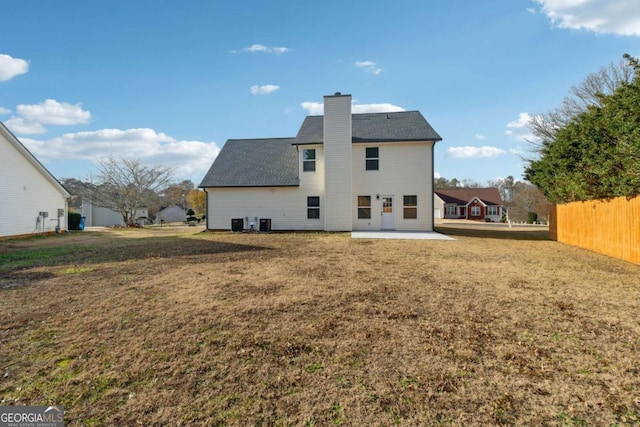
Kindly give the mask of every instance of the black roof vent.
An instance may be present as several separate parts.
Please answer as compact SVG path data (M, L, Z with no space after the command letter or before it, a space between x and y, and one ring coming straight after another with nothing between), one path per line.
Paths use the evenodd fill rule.
M334 96L341 96L342 95L341 92L336 92L335 91Z

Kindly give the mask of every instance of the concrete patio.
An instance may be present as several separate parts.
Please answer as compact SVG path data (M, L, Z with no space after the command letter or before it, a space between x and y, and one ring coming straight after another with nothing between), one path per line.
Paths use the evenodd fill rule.
M411 240L457 240L453 238L436 232L410 231L396 231L391 230L387 231L352 231L351 236L353 238L368 239L388 239Z

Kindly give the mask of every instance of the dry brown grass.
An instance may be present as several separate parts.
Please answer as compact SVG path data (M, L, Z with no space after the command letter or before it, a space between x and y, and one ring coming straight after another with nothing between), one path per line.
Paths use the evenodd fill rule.
M347 234L195 234L191 230L115 230L0 243L0 361L0 405L58 403L66 407L66 425L305 425L310 426L341 425L640 425L640 267L543 239L539 233L483 233L449 229L457 241L352 240Z

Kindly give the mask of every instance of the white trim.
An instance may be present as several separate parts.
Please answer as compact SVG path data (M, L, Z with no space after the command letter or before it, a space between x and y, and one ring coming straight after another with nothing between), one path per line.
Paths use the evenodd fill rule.
M71 195L60 183L37 159L1 121L0 124L0 133L35 167L63 196L67 199L71 197Z

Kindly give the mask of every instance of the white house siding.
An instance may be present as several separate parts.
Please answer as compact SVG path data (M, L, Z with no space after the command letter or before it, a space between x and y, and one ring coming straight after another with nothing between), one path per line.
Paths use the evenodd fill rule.
M352 209L352 177L350 172L352 161L352 151L351 147L352 133L351 95L324 96L324 153L325 161L324 174L325 188L324 219L326 231L352 231L352 222L348 214Z
M167 223L174 222L184 222L186 218L186 212L183 208L173 205L168 207L167 207L161 211L156 215L155 222L156 224L160 224L162 220Z
M444 201L436 194L434 192L434 218L442 219L445 217L446 209Z
M300 188L307 196L321 196L324 194L325 178L324 146L320 144L315 144L313 145L302 145L298 146L299 156L299 180ZM303 149L316 149L316 170L312 172L303 172Z
M64 194L22 153L0 133L0 193L1 207L0 236L13 236L44 232L53 232L59 224L61 230L67 230L67 200ZM46 212L48 216L44 219L39 212ZM62 216L58 217L58 209L62 209Z
M207 228L217 230L231 230L231 220L235 218L245 218L245 228L249 228L246 219L250 221L256 221L255 228L258 229L260 218L271 218L271 230L323 230L324 226L322 211L324 200L323 194L308 194L320 197L321 209L321 219L307 219L307 192L298 187L271 187L259 188L207 188L208 196L208 207Z
M91 201L83 200L81 215L85 217L85 226L89 227L94 226L122 226L125 224L121 213L110 209L93 205Z
M394 221L396 230L432 231L433 227L432 216L433 212L432 193L433 176L431 171L433 143L429 142L408 142L404 143L376 143L372 144L362 143L354 143L352 164L353 184L352 199L353 203L352 216L353 230L381 230L381 214L382 210L381 201L377 196L394 196ZM370 195L372 200L371 213L371 219L358 219L357 210L357 199L359 195ZM365 166L365 147L379 147L379 171L366 171ZM404 219L403 208L403 195L417 195L417 219Z

